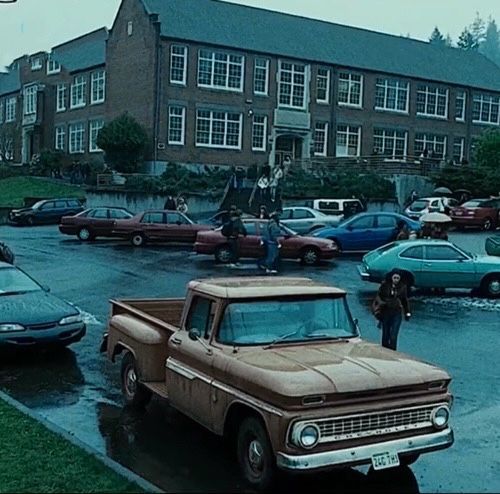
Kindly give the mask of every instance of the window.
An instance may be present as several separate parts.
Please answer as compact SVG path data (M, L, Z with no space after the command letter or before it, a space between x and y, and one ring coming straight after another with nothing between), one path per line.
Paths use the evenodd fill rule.
M499 125L499 97L496 97L477 94L473 96L473 123L481 123Z
M31 60L31 69L32 71L36 71L42 69L42 60L38 57L36 57Z
M328 122L316 122L314 132L314 156L327 156L328 138Z
M35 115L37 112L37 89L38 91L37 85L32 85L24 88L23 102L24 100L24 115Z
M84 153L84 141L85 127L83 123L69 124L69 153L73 154L80 153Z
M5 137L7 138L4 138L3 147L3 158L7 161L12 161L14 158L14 142L13 138L9 137Z
M75 200L69 200L68 202L67 200L68 207L73 208L78 208L82 206L82 205L79 201Z
M292 219L292 217L293 209L284 209L280 216L280 220L285 220Z
M185 114L186 110L185 107L179 106L169 106L168 136L168 144L173 145L184 145L185 141Z
M330 70L322 68L319 68L317 75L317 94L316 101L319 103L324 103L328 104L330 99Z
M101 118L97 120L91 120L89 124L89 152L96 152L103 151L97 146L97 142L99 131L104 127L104 122Z
M336 157L359 156L360 154L361 127L359 126L340 125L337 127L336 146Z
M461 164L465 156L465 139L462 137L455 137L453 143L453 160L455 164Z
M378 155L382 155L390 159L398 159L405 158L407 154L407 140L408 134L406 131L375 128L374 131L374 154Z
M70 108L77 108L85 106L86 98L86 82L84 76L76 76L73 81L71 88L71 99Z
M395 228L397 225L397 221L395 217L393 216L386 215L382 215L377 217L377 228Z
M4 121L4 102L2 101L0 101L0 123L3 123Z
M163 224L164 222L164 216L162 212L156 212L152 213L145 213L141 220L141 223L150 224Z
M55 208L58 209L65 209L67 208L67 204L66 201L56 201L55 204Z
M252 138L252 150L257 151L266 151L267 124L267 116L261 115L253 115Z
M230 113L206 110L198 110L196 122L196 146L203 147L223 148L232 149L241 149L242 113Z
M465 121L466 103L466 95L465 91L459 91L456 96L455 105L455 119L458 121Z
M49 57L47 63L47 73L48 75L60 73L61 71L61 66L59 62L55 60L53 60L52 55L49 55Z
M167 223L170 224L174 224L181 225L190 224L190 223L182 214L178 213L168 213L166 214L167 218Z
M55 203L53 202L47 202L45 203L44 203L40 206L40 210L44 210L55 209Z
M90 215L92 218L99 219L108 219L108 210L106 209L97 209L93 211L92 211Z
M448 90L446 89L424 85L418 85L417 90L417 98L416 109L418 115L426 116L447 118L448 114Z
M91 104L101 103L105 101L105 70L101 70L92 73L91 78Z
M294 209L293 212L293 219L310 219L314 218L314 214L309 211L305 209Z
M279 106L284 107L303 109L305 108L305 95L306 69L305 65L285 62L280 61L279 64L278 82L279 86L279 94L278 98Z
M242 92L243 88L244 60L244 56L206 50L200 50L198 62L198 86L203 87Z
M424 256L423 255L424 249L423 251L423 246L417 246L413 247L410 247L400 254L400 257L409 259L413 259L422 260Z
M362 107L362 91L363 77L357 74L342 72L344 73L339 73L338 100L339 105L346 106Z
M113 209L109 211L110 218L115 219L127 219L132 217L133 215L125 210Z
M128 36L132 36L133 32L133 23L132 21L128 21L127 24L127 34Z
M262 58L256 58L254 64L254 94L261 95L268 95L269 81L269 60Z
M415 137L415 153L418 157L426 150L432 154L428 157L440 158L444 158L446 154L447 142L446 136L436 135L431 134L417 133Z
M59 126L55 128L55 149L58 150L64 151L65 149L66 130L64 126Z
M255 222L244 222L244 226L247 232L247 235L257 235L257 227ZM262 232L264 227L266 227L267 223L259 223L259 227Z
M460 252L450 246L444 245L436 245L432 246L428 245L426 247L426 260L447 261L454 261L463 260L467 258Z
M11 97L6 100L6 110L5 122L11 122L16 120L16 104L17 102L16 97Z
M187 58L188 50L186 46L174 45L171 46L170 63L170 82L174 84L179 84L186 85L187 77Z
M376 82L375 109L408 113L409 89L409 82L399 80L378 78Z
M56 111L59 112L64 111L66 110L67 88L66 84L62 83L57 85L56 98Z
M345 226L350 226L350 229L358 230L361 229L366 229L373 228L374 226L374 218L373 214L368 216L364 216L358 219L352 221Z
M213 301L199 296L195 296L192 301L190 311L187 320L186 328L188 332L193 329L198 330L204 339L209 339L211 332L215 311L215 306Z

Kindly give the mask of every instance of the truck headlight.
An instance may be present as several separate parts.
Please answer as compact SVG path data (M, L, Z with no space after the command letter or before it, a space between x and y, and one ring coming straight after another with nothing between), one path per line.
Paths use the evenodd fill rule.
M294 428L292 435L292 442L298 446L308 449L313 448L318 442L320 438L320 433L319 429L316 425L312 424L304 424Z
M433 410L431 417L432 422L436 428L440 429L444 429L447 425L449 420L450 414L449 408L446 406L441 406Z
M59 325L66 325L73 324L77 323L82 322L82 315L80 314L76 314L78 315L74 315L62 318L59 322Z
M19 324L0 324L0 332L7 332L24 331L25 327Z

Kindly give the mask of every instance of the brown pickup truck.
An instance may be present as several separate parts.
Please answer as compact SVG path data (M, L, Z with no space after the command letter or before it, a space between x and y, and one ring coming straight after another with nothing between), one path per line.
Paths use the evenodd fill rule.
M453 433L448 423L452 398L448 390L450 376L443 370L405 355L362 340L348 307L344 291L303 278L245 278L200 279L189 283L186 299L127 300L112 301L112 314L102 348L113 361L122 352L122 389L127 403L144 406L153 393L166 398L171 405L215 433L233 440L241 470L246 480L255 487L263 489L270 487L277 470L312 471L342 466L371 465L377 470L412 463L421 453L447 448L453 444Z

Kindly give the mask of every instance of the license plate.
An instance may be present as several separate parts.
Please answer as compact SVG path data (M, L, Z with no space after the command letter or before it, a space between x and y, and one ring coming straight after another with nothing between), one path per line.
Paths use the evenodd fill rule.
M374 470L380 470L389 468L399 466L400 464L399 458L397 453L384 452L384 453L377 454L373 455L371 459Z

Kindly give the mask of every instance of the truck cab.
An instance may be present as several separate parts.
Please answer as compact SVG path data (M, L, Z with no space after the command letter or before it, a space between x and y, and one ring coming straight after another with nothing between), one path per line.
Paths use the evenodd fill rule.
M356 323L352 318L344 291L303 278L260 278L245 277L198 280L189 282L186 299L168 299L112 301L112 313L103 347L111 361L122 353L122 389L127 403L144 406L153 393L166 398L172 406L213 432L234 441L238 463L245 479L258 490L271 487L277 470L304 471L367 464L379 469L412 463L422 453L449 447L454 442L449 420L452 397L448 390L450 375L435 366L362 340Z

